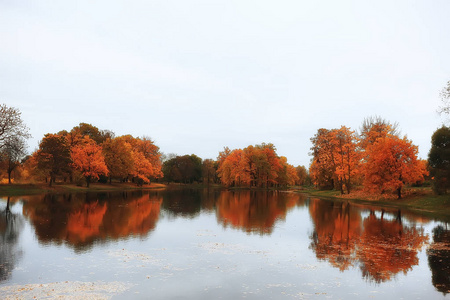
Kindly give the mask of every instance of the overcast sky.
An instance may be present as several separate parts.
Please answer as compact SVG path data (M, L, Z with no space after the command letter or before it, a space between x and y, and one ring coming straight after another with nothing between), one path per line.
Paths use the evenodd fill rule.
M310 166L310 138L321 128L339 128L342 124L357 130L365 117L378 115L393 123L398 121L401 132L418 145L421 158L427 158L431 135L445 120L435 112L440 104L439 92L450 78L450 1L299 1L167 1L32 1L0 0L0 103L18 108L33 137L29 142L30 151L35 149L45 133L55 133L64 129L69 130L83 121L114 132L118 135L150 136L164 153L195 154L203 158L215 158L225 145L233 149L263 143L274 143L279 155L286 156L290 164Z

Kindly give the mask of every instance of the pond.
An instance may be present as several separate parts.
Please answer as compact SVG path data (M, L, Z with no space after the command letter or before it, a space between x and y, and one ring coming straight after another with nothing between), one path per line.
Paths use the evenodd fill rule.
M361 298L388 299L444 299L450 291L450 229L447 223L404 211L384 209L316 198L292 192L277 192L174 189L115 193L96 193L57 195L53 194L10 198L7 212L7 198L0 200L0 298L23 299L41 298L98 299L295 299L357 299Z

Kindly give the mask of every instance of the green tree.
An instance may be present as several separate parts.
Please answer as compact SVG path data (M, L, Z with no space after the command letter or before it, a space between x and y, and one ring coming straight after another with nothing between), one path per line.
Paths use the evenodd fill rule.
M431 148L429 153L428 160L430 170L430 174L433 179L433 188L436 194L446 194L450 186L450 128L446 126L442 126L442 127L436 130L432 136L431 143Z

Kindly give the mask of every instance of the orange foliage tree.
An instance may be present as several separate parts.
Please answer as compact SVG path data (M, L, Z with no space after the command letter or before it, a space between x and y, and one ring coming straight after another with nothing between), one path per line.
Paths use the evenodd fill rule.
M344 195L344 188L350 194L352 184L354 177L358 172L358 168L360 157L357 140L355 132L344 126L339 129L319 129L315 136L311 140L313 145L311 153L313 157L310 169L310 174L314 184L322 188L330 188L337 187Z
M424 179L424 175L428 174L425 163L418 159L418 147L412 144L412 142L405 138L401 139L393 135L388 135L385 137L379 138L372 144L367 147L365 155L366 159L363 167L364 181L364 187L371 192L375 192L396 191L399 199L402 195L402 189L405 184L410 184L415 183Z
M82 143L72 148L71 155L72 160L74 168L81 172L86 179L87 187L89 187L90 183L93 178L98 179L100 175L108 175L108 170L106 165L102 153L102 148L97 143L87 136L85 136Z
M131 172L134 166L134 159L132 155L132 149L130 144L121 139L108 139L102 143L102 149L106 165L109 171L109 180L111 184L113 178L118 178L122 180L128 176Z
M123 142L129 144L131 147L131 155L133 163L132 167L129 171L129 175L134 178L135 178L138 184L142 184L143 182L148 183L150 182L150 178L160 178L164 175L161 170L162 167L161 162L161 154L158 147L148 138L135 138L130 135L126 135L116 138Z
M244 149L236 149L231 151L227 148L220 152L218 158L218 166L217 173L223 185L230 186L257 186L261 187L276 186L285 186L289 184L294 184L298 177L295 168L287 163L287 159L279 157L273 144L261 144L263 145L249 146Z

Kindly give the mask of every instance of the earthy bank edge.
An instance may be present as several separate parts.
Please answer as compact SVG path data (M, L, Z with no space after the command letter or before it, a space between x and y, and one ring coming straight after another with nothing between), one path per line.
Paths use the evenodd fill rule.
M116 191L139 190L157 189L166 188L167 186L162 184L154 183L140 187L139 187L134 184L127 184L91 184L89 188L85 187L81 187L74 184L54 184L50 187L46 184L8 184L0 185L0 197L33 195L47 193L62 193L85 192L99 192Z
M450 222L450 195L434 195L431 188L413 188L408 195L401 199L379 199L377 200L359 196L358 195L350 197L345 195L341 196L339 192L334 190L324 191L312 189L301 189L295 190L296 192L303 193L323 199L334 201L345 201L354 204L358 204L370 206L371 205L384 208L382 207L393 209L403 209L419 213L431 219L437 219L446 222Z

